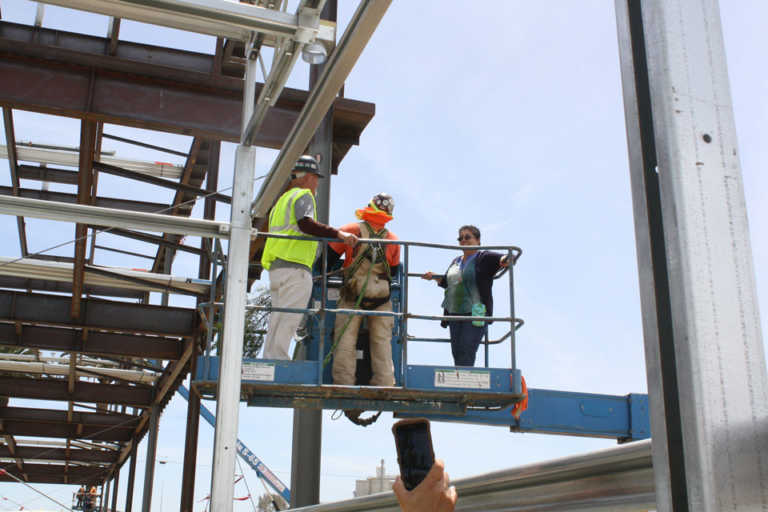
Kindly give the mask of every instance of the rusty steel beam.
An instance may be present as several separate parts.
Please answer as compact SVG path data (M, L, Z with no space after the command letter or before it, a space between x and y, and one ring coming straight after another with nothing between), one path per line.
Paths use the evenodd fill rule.
M74 171L44 167L32 165L23 164L18 166L18 178L23 179L73 185L78 184L78 173Z
M45 446L21 446L17 445L15 449L16 456L28 461L33 460L67 461L74 462L97 463L113 463L119 453L102 450L74 449L57 448ZM0 457L9 458L14 457L9 449L7 445L0 445Z
M69 298L61 296L14 292L0 289L0 321L37 324L58 325L71 328L90 329L89 337L95 335L97 330L101 330L162 335L178 337L192 337L197 331L199 319L196 311L192 309L117 302L92 298L83 300L83 316L80 322L73 321L69 315Z
M96 244L94 245L95 249L98 249L106 251L132 256L145 259L154 260L154 256L151 256L144 254L131 251L127 251L122 249L118 249L113 247L104 246ZM143 296L143 292L141 295Z
M96 161L93 165L97 169L102 173L118 176L170 189L187 193L196 196L205 196L210 197L215 200L229 204L231 203L231 197L224 194L216 193L215 191L211 192L182 183L178 183L161 178L128 170L115 166Z
M17 159L15 134L12 111L10 108L3 108L3 119L9 166L12 186L12 193L18 196L19 184L19 176L18 171L19 167ZM28 248L26 236L25 222L23 216L17 216L17 226L21 253L22 257L28 255Z
M160 236L119 228L113 228L109 230L110 234L132 239L144 242L172 247L176 250L182 251L197 255L201 255L205 254L205 250L194 247L172 242ZM150 258L155 260L155 255Z
M193 291L174 286L168 284L164 285L156 281L130 276L116 272L111 271L101 267L96 266L86 265L86 272L89 274L93 274L105 276L143 286L149 286L155 288L162 288L168 292L177 294L194 296L196 297L201 295ZM203 295L207 297L207 292Z
M98 170L93 168L93 157L90 161L92 172L90 195L91 199L90 204L93 204L94 198L98 197L98 182L99 174ZM104 122L98 122L96 129L96 137L93 155L94 158L102 154L102 137ZM88 231L90 231L90 250L86 262L93 264L93 260L95 255L95 247L98 231L89 226Z
M70 256L53 255L42 253L31 253L27 255L27 258L62 263L74 263L74 258Z
M71 414L64 410L55 410L38 408L18 407L2 407L0 411L0 419L4 424L9 421L25 422L47 424L65 423L69 422L86 426L94 426L133 429L138 422L138 417L128 414L73 411Z
M91 204L91 195L93 183L93 173L92 164L96 147L97 127L95 122L82 119L81 124L80 138L79 167L77 203L85 205ZM84 268L86 257L88 225L77 223L75 230L75 244L72 287L71 312L72 319L80 319L80 307L84 278Z
M112 72L95 74L88 68L72 68L59 61L25 60L10 58L6 55L0 55L0 73L4 78L0 83L0 104L23 110L73 117L147 129L233 141L239 138L241 100L209 90L187 90L170 84ZM269 147L279 147L296 117L296 112L275 108L269 117L271 130L262 134L257 143Z
M117 511L117 506L118 488L119 484L120 470L116 471L113 479L114 483L112 491L112 495L111 504L110 508L106 508L106 504L105 507L106 511L112 510L110 511Z
M103 480L106 475L106 469L95 466L70 466L65 470L65 465L47 464L25 464L26 474L30 483L67 484L77 484L94 485ZM4 473L0 473L0 482L15 482L16 480L10 476ZM18 470L5 468L5 471L19 478L24 479L19 474Z
M121 137L110 134L102 133L103 138L109 139L149 149L152 149L161 152L171 154L182 157L187 158L187 153L160 146L155 145L131 139Z
M95 197L93 204L95 206L132 211L151 213L156 213L168 209L168 205L159 203L154 203L125 199L106 197ZM18 192L17 196L27 198L54 201L72 204L76 204L78 196L74 194L44 190L21 188ZM0 195L13 195L11 187L4 186L0 186Z
M60 282L41 279L28 278L19 276L0 276L0 288L9 288L21 290L31 290L47 292L64 293L72 294L71 283ZM86 284L84 288L85 293L90 295L136 299L143 297L143 292L127 289L102 286L94 286Z
M107 50L107 54L113 56L116 54L119 41L119 35L121 23L121 18L115 17L110 17L110 24L107 35L109 39Z
M6 441L6 445L4 448L9 452L9 456L15 459L15 463L17 468L20 472L26 479L27 477L24 470L24 465L23 456L19 452L18 447L12 433L8 432L4 432L4 437ZM4 425L2 421L0 421L0 430L4 430Z
M201 154L202 148L209 148L208 142L196 137L192 142L183 170L179 179L179 183L188 186L193 176L195 177L195 188L199 188L207 168L203 169L203 177L199 176L197 161ZM157 273L170 273L172 263L175 257L176 252L173 248L181 241L182 237L174 234L164 233L162 238L174 245L159 245L151 271ZM171 203L171 215L190 216L194 204L184 204L183 208L178 207L188 199L192 200L197 196L177 190Z
M103 384L88 382L76 382L73 394L68 392L66 379L37 379L0 376L0 394L10 397L62 401L73 401L89 403L113 403L142 408L148 407L153 403L154 390L150 388L117 384Z
M136 468L137 456L137 450L138 440L134 439L132 443L132 449L129 454L130 458L128 482L127 484L125 504L125 512L132 512Z
M214 56L120 41L115 57L103 55L107 39L4 22L0 22L0 77L0 104L33 111L99 120L112 123L235 142L239 141L241 121L242 79L213 74ZM373 104L338 97L334 102L334 152L332 164L334 171L351 146L357 144L361 133L376 111ZM267 121L254 142L260 146L280 148L306 100L308 92L286 88L267 117Z
M88 331L84 337L82 330L42 326L20 325L0 323L0 345L29 349L62 351L93 355L127 356L171 360L179 359L183 353L183 343L176 339L94 331Z
M199 396L194 390L189 394L188 403L184 455L181 487L180 512L188 512L193 509L194 499L194 486L198 448L200 412L201 401ZM206 180L206 191L217 191L219 174L220 154L220 143L213 143L208 161L208 170ZM211 262L207 254L200 255L198 278L209 280L211 276ZM204 202L204 219L215 219L216 202L209 196ZM194 350L190 363L190 373L194 376L196 361L202 347L198 345ZM207 246L211 247L213 239L201 239L201 249ZM217 56L221 48L221 39L217 39Z
M7 435L15 435L58 438L71 439L85 439L97 441L122 442L129 441L134 433L132 429L98 427L64 423L57 424L45 423L37 423L25 421L4 421L0 433Z

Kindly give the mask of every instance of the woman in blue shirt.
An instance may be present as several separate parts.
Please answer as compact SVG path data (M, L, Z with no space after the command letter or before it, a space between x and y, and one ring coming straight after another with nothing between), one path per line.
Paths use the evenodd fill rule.
M445 276L436 276L431 272L425 273L422 278L428 280L436 280L439 286L445 288L445 295L442 305L446 316L454 315L465 316L493 316L493 308L492 287L493 277L500 268L508 266L507 256L491 251L479 251L476 247L480 245L480 231L476 226L466 225L459 229L458 243L463 247L463 254L452 261L447 270ZM467 321L445 321L440 324L449 328L453 358L456 366L474 366L478 347L487 329L485 322Z

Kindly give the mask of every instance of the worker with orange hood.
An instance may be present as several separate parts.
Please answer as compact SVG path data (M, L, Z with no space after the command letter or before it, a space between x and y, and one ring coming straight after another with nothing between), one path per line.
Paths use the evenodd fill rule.
M339 255L343 254L345 259L343 264L344 280L337 308L342 309L359 309L391 312L390 289L392 276L400 261L400 245L368 242L352 247L339 243L329 243L330 247ZM357 337L363 316L336 314L332 373L335 384L355 385L357 357ZM395 382L391 348L391 342L394 320L392 316L366 316L368 322L372 373L370 386L393 386ZM381 193L373 197L367 207L355 210L359 222L342 225L341 230L365 239L397 240L396 236L384 226L393 219L394 200L389 194Z

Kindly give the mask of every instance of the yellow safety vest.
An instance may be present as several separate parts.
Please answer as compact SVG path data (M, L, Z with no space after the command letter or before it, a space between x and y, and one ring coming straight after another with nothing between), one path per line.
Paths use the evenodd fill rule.
M318 241L289 239L267 238L261 261L263 267L268 270L276 258L304 265L311 268L314 262L318 245ZM279 234L298 236L307 236L299 229L293 206L296 200L307 194L312 198L313 208L313 219L316 219L316 202L311 190L296 187L288 190L280 198L271 211L269 219L269 232Z

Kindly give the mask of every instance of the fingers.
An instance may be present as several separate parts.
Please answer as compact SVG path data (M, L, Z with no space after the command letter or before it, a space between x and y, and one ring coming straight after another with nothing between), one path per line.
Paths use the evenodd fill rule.
M451 506L445 510L453 510L458 498L457 492L455 486L451 486L445 491L445 495Z
M408 492L405 487L400 477L401 476L397 476L395 481L393 485L393 491L396 496L398 501L402 507L404 505Z
M433 485L444 479L444 461L440 459L437 459L423 481L429 485Z

